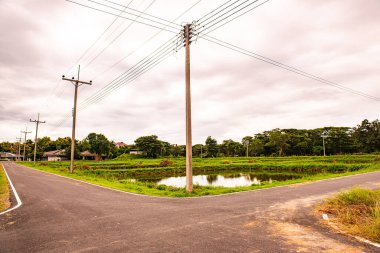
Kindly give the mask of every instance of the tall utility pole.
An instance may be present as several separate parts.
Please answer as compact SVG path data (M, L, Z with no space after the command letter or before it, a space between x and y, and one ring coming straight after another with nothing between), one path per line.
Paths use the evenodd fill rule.
M193 175L192 166L192 140L191 105L191 100L190 77L190 49L191 37L192 33L190 24L186 24L184 27L184 32L186 52L185 66L186 84L186 191L190 193L193 191L193 182L192 173Z
M25 161L25 160L26 154L25 156L26 148L26 137L28 133L32 133L30 132L32 131L28 132L27 130L27 126L25 131L22 131L20 132L24 134L24 144L23 157L23 161Z
M323 152L324 156L326 156L325 143L325 138L329 137L327 131L324 131L321 136L323 140Z
M244 143L246 146L246 156L248 159L249 151L249 141L247 140L245 140Z
M22 138L20 137L21 138L16 138L16 139L18 142L18 154L17 161L21 160L20 159L21 153L20 155L21 151L21 142Z
M78 87L82 85L83 84L92 85L92 81L88 82L81 81L79 80L80 72L80 66L79 64L78 71L78 75L76 81L74 77L72 77L72 79L65 78L64 74L62 77L62 80L68 81L72 82L75 88L74 97L73 119L72 132L71 154L70 167L70 173L73 173L74 169L74 157L75 143L75 139L76 119L76 115L77 99Z
M34 165L36 161L36 155L37 145L38 131L38 127L40 123L46 123L46 121L40 121L39 118L40 114L38 112L38 118L37 120L33 120L33 122L30 118L30 122L32 122L36 123L36 131L35 138L34 153Z

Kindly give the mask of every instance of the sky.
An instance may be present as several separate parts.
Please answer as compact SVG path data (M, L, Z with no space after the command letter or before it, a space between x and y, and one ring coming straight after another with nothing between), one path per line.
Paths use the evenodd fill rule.
M137 17L136 21L148 23L154 27L133 21L137 16L122 14L131 20L119 17L121 5L144 12L152 16L173 22L179 33L182 25L198 20L228 0L213 0L92 0L72 0L78 3L115 14L105 13L63 0L0 0L0 92L0 141L14 141L26 127L32 132L27 139L34 138L35 124L27 121L37 119L37 113L45 123L40 125L38 136L48 136L53 139L71 135L74 88L73 83L61 80L63 73L67 77L77 77L78 65L81 65L80 80L93 81L93 85L82 85L78 92L78 105L103 88L176 35L171 32L159 29L164 25ZM220 141L228 139L240 141L242 137L277 128L309 129L330 126L355 126L365 119L373 120L378 119L378 101L354 94L296 74L212 43L197 35L191 45L191 80L193 144L203 143L209 135ZM343 86L380 98L380 70L380 0L357 0L270 0L257 8L208 34L218 39L299 69ZM137 137L155 134L162 140L175 144L185 144L185 52L183 48L177 51L173 50L169 57L133 81L108 94L105 98L78 112L76 136L79 141L92 132L102 133L111 140L131 144ZM206 27L210 19L197 26L196 32ZM191 7L190 11L178 17Z

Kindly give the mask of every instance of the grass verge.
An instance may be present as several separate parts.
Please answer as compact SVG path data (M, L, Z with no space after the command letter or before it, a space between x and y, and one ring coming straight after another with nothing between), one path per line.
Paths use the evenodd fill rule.
M8 182L6 176L6 175L1 164L0 165L0 212L4 211L10 207L10 195Z
M330 214L332 222L341 230L349 234L367 239L373 242L380 243L380 190L372 190L357 188L342 192L333 197L326 200L323 204L318 207L319 211Z
M380 164L373 164L366 168L354 171L350 171L343 173L336 174L334 173L323 173L307 176L293 180L283 181L264 182L260 185L255 185L243 187L236 187L232 188L194 185L194 189L192 193L187 193L184 188L180 188L163 185L159 185L149 182L142 182L129 179L118 180L117 178L102 178L101 176L94 174L90 174L85 170L80 170L78 169L71 175L66 167L50 167L48 163L37 163L36 165L27 162L21 164L32 168L64 176L98 185L120 190L128 192L141 194L160 197L192 197L212 195L217 195L265 188L302 183L338 177L359 174L367 172L380 171Z

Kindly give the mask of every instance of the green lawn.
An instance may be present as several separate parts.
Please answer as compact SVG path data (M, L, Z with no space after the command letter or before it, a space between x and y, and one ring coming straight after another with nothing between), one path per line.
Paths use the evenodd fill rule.
M0 165L0 212L5 210L9 208L10 206L10 197L9 188L5 172L4 171L2 165Z
M20 163L26 166L45 171L125 191L155 196L178 197L184 197L212 195L251 190L318 180L355 174L380 170L380 160L378 155L347 155L345 156L338 156L318 157L314 156L296 157L281 157L221 158L193 159L193 167L194 175L200 174L207 175L215 175L219 173L237 173L241 172L260 173L272 173L301 174L301 178L285 181L263 182L259 185L232 188L195 185L193 194L186 193L185 189L162 185L158 185L153 182L146 182L132 179L151 178L160 178L185 175L185 158L153 159L137 159L130 156L119 159L99 162L87 161L76 161L76 168L74 174L68 173L69 162L39 162L35 166L31 163Z
M356 188L351 190L340 193L333 197L326 200L322 205L318 207L319 211L330 214L331 220L342 230L352 235L359 236L370 240L374 242L380 243L380 190L372 190Z

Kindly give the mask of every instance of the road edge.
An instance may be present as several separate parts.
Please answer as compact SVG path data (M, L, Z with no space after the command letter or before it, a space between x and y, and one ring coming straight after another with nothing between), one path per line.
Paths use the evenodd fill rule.
M17 205L13 207L2 212L0 212L0 215L2 215L6 213L10 212L18 208L22 205L22 202L12 182L6 170L4 165L1 162L0 166L1 165L5 173L9 184L16 199L17 203Z
M333 222L332 222L326 214L326 217L322 217L322 222L327 226L331 229L345 236L353 238L363 243L365 243L375 247L380 248L380 244L378 243L376 243L364 238L350 234L342 230ZM323 222L323 221L327 221L325 222Z
M242 194L257 191L264 191L266 190L287 187L293 187L298 185L309 184L315 183L323 181L330 181L342 178L347 178L362 175L369 174L380 173L380 171L374 171L343 176L331 178L316 180L317 181L304 182L286 185L283 185L271 187L259 189L253 189L251 190L234 192L215 195L196 196L192 197L173 197L155 196L136 193L121 190L113 188L92 183L84 181L53 173L26 166L21 164L15 164L30 169L44 173L56 176L75 181L109 190L128 194L136 196L140 196L145 197L163 199L186 199L209 198L213 198L227 196L231 195Z

